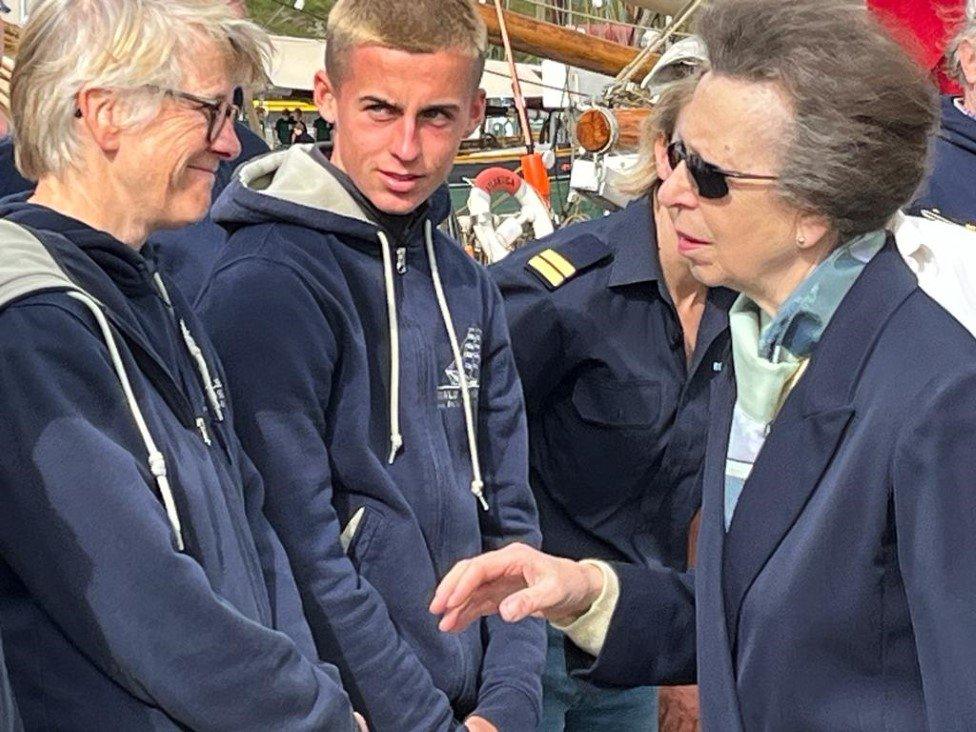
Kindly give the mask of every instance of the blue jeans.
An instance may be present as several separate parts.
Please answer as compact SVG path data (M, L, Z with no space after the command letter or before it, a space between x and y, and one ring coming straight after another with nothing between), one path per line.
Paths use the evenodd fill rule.
M601 732L605 730L616 732L658 732L658 696L656 687L643 687L632 689L603 689L568 676L566 669L563 634L549 626L548 631L548 647L546 669L543 679L543 711L540 732Z

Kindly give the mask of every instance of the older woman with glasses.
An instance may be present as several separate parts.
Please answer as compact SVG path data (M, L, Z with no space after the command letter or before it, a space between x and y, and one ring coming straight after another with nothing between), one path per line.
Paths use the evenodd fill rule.
M37 184L35 192L0 207L0 452L0 622L14 696L27 729L356 729L353 713L334 667L319 663L286 556L262 513L263 487L234 433L221 366L184 298L141 252L150 233L199 221L207 211L218 163L236 157L240 146L232 128L234 87L260 81L269 41L259 28L232 15L228 4L201 0L42 0L32 6L11 88L18 167Z
M702 472L703 504L696 573L552 558L519 546L463 562L448 575L431 604L446 631L462 626L478 615L497 611L508 621L536 613L556 621L592 659L583 661L582 677L617 686L683 680L697 674L705 729L972 729L976 724L976 571L976 449L976 340L921 290L884 227L921 181L936 102L922 74L870 20L861 4L839 0L716 0L699 19L712 64L680 118L664 164L672 169L659 192L696 278L709 285L726 285L742 293L730 313L732 345L712 389L710 428Z

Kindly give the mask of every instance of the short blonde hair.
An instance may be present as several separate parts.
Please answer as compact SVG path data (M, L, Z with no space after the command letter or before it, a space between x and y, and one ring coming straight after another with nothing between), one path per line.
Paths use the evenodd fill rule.
M165 89L179 89L184 82L184 71L204 44L212 44L223 58L227 72L235 83L249 87L265 83L265 62L270 56L270 38L257 25L236 17L228 3L212 0L41 0L33 8L21 40L11 86L11 100L17 167L25 177L36 180L45 175L58 175L79 159L80 143L75 124L77 94L87 88L111 89L126 95L124 126L137 127L147 123L158 115Z
M622 193L639 197L650 194L658 187L661 181L658 175L655 154L655 143L662 135L666 141L670 141L673 136L681 111L690 100L704 70L699 69L692 74L670 84L663 90L651 113L643 124L640 149L637 163L629 170L625 179L618 187Z
M431 53L451 49L477 60L475 86L480 82L488 40L486 27L473 0L412 0L406 3L395 0L338 0L329 14L326 38L326 69L333 84L339 86L346 71L346 61L355 46L376 45L412 53Z

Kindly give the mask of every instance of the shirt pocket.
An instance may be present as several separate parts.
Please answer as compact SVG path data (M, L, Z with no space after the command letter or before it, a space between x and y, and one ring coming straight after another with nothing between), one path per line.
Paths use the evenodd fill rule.
M657 425L661 412L661 385L655 381L635 381L621 382L602 376L584 376L577 381L573 389L572 402L575 409L584 422L602 427L614 429L648 429Z
M551 415L542 433L535 434L545 442L535 459L536 469L546 473L545 481L548 491L574 521L597 532L630 535L630 527L642 497L653 488L667 434L669 410L665 409L663 386L654 380L621 381L605 373L583 374L573 386L566 404Z

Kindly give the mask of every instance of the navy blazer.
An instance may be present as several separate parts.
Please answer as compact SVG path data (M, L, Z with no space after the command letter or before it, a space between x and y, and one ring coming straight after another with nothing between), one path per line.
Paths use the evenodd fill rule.
M581 675L599 683L623 685L685 681L695 674L695 634L703 726L709 730L976 730L976 340L920 289L890 240L857 280L826 329L804 375L786 401L746 483L728 534L723 525L724 465L735 390L732 367L713 381L710 429L703 473L703 509L696 577L666 569L619 566L621 597L601 656Z

